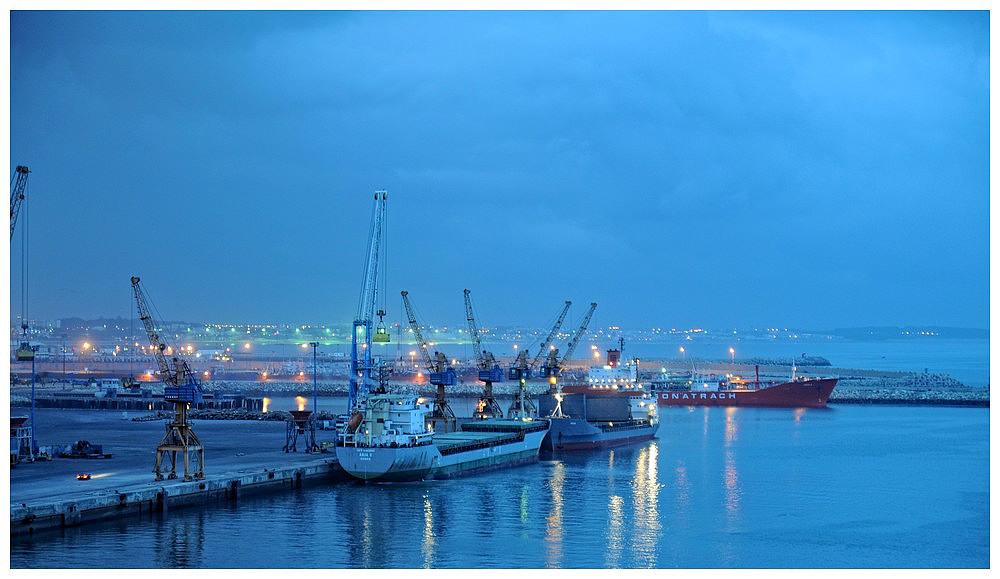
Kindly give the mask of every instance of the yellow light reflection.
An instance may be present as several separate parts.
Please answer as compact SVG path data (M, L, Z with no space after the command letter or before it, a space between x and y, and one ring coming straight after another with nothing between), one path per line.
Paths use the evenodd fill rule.
M554 467L549 483L552 495L550 512L547 518L546 533L547 552L546 565L550 568L561 568L562 548L562 516L563 498L562 493L565 480L565 465L561 462L557 462Z
M733 443L737 441L738 436L738 422L736 419L737 407L726 407L725 430L725 447L729 448Z
M262 407L262 413L266 413L268 412L268 408L271 401L271 399L266 397L262 399L263 406Z
M522 525L527 525L529 518L529 512L528 495L527 486L523 486L522 491L520 503L520 513L521 521Z
M630 565L645 567L656 567L658 553L657 542L661 527L658 510L658 501L660 486L658 479L658 445L653 443L641 450L637 458L635 474L632 483L634 530L633 556Z
M724 480L724 500L727 513L727 531L737 531L740 515L742 492L738 471L735 463L733 450L729 449L725 453Z
M425 495L424 500L424 530L422 544L422 552L424 559L424 568L429 569L433 567L434 550L436 542L433 529L433 511L429 500Z
M617 568L621 566L621 558L623 547L624 524L623 515L623 507L624 499L620 496L609 496L609 516L607 550L605 560L605 567L613 568Z

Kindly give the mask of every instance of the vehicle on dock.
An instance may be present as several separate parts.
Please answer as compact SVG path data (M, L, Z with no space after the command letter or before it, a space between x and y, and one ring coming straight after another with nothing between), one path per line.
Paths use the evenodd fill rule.
M541 443L549 428L549 421L533 418L479 420L463 424L458 431L437 434L427 424L428 415L433 412L433 405L416 395L400 394L369 395L362 403L361 410L352 414L339 438L336 454L341 467L352 476L367 481L413 481L469 474L537 461Z

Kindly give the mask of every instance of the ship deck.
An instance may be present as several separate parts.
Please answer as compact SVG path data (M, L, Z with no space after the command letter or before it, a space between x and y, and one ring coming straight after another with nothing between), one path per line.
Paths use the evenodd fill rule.
M548 429L548 423L540 420L525 421L508 419L492 419L481 421L474 421L466 423L461 426L462 430L445 433L435 433L432 438L433 443L443 455L451 454L523 440L525 433Z

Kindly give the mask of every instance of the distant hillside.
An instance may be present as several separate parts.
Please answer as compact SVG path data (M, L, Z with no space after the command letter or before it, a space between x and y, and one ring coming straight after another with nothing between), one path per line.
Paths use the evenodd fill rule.
M927 326L906 326L904 327L874 327L838 328L828 332L832 335L852 339L907 339L930 338L973 339L989 339L989 331L985 329Z

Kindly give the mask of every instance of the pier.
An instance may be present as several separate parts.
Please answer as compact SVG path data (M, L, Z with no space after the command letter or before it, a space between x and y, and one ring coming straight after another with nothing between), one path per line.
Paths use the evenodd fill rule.
M81 487L68 491L15 503L13 489L10 513L12 535L37 532L126 517L139 517L153 513L166 513L171 509L186 506L204 505L222 501L233 501L245 494L300 488L307 484L343 480L347 477L332 453L297 458L276 468L259 466L207 476L202 480L183 482L179 479L133 484L113 489L85 490Z
M122 412L86 410L38 409L36 413L36 439L41 447L62 445L80 440L103 446L112 458L57 458L17 464L10 472L10 511L12 536L124 517L142 517L186 506L206 506L233 500L250 493L291 490L306 485L334 482L348 478L332 453L282 452L285 440L285 423L281 421L232 421L198 420L196 427L205 444L205 479L185 482L179 478L154 481L153 469L156 443L163 434L164 421L135 422L122 416ZM328 447L333 441L333 432L321 431L318 443ZM91 474L90 480L77 480L77 474Z

